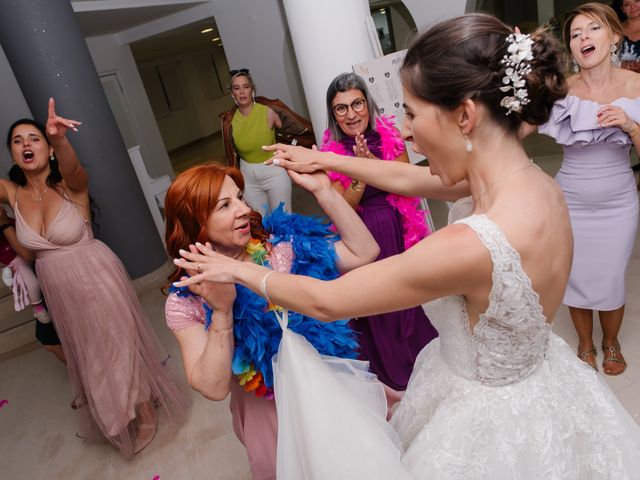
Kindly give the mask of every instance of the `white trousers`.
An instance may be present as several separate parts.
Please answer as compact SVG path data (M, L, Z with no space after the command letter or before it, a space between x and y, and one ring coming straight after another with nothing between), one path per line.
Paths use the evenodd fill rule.
M264 215L268 212L274 210L280 203L284 203L284 210L291 213L292 184L290 179L283 168L277 167L272 165L256 164L247 162L241 159L240 162L240 169L243 175L245 184L244 197L248 205L253 209Z

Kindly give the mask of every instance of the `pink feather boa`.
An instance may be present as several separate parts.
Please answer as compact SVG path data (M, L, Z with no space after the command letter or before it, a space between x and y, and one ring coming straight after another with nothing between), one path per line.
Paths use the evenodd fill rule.
M404 245L406 250L429 234L425 216L426 212L418 209L420 202L417 197L407 197L390 193L386 197L388 203L398 211L402 217ZM406 150L399 131L394 127L393 117L381 116L376 119L376 129L381 137L382 160L393 161ZM323 135L321 151L330 151L342 155L353 156L353 152L349 152L342 144L331 139L330 132L327 128ZM346 190L351 183L352 178L339 173L329 171L328 175L332 182L339 181Z

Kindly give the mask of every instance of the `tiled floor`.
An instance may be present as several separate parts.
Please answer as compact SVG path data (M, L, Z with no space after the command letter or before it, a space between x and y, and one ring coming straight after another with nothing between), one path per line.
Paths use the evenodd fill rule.
M4 360L0 365L0 478L10 480L53 479L68 480L127 480L131 479L152 480L159 475L159 480L204 479L230 480L251 478L243 448L233 434L227 401L211 403L193 392L194 404L187 422L175 436L163 435L162 431L150 447L130 461L123 460L109 445L85 443L77 437L74 413L69 407L70 393L64 367L43 349L39 348ZM640 242L637 242L628 274L627 311L620 338L623 349L630 366L624 374L618 377L603 376L626 408L640 423L640 298ZM180 358L177 346L164 324L163 313L164 296L157 289L141 296L140 300L161 340L176 364ZM544 170L553 175L559 164L558 148L538 136L527 143L530 153ZM554 322L554 330L572 345L576 345L577 339L566 308L561 307ZM310 214L318 210L299 191L294 201L294 208ZM441 225L446 217L446 207L438 202L432 202L431 207L436 225ZM599 345L600 331L596 321L595 342Z

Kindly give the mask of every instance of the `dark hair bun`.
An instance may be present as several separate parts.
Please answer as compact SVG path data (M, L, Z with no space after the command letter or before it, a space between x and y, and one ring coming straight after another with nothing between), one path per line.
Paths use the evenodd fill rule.
M506 68L502 61L509 45L506 38L513 33L512 29L496 18L485 14L470 14L440 22L417 38L408 51L401 72L404 84L414 95L449 110L456 108L466 99L473 99L484 104L496 122L514 133L523 121L536 125L547 122L554 103L567 94L567 87L563 72L563 64L561 50L551 34L543 30L536 31L530 36L534 41L532 47L533 58L530 62L531 71L524 76L529 102L519 111L507 115L508 110L500 104L504 97L512 94L501 91Z
M566 96L568 89L565 77L563 73L564 57L557 41L550 33L543 29L539 29L530 35L533 41L532 49L533 57L531 61L531 72L525 76L527 90L530 101L515 118L533 125L540 125L548 121L554 102Z

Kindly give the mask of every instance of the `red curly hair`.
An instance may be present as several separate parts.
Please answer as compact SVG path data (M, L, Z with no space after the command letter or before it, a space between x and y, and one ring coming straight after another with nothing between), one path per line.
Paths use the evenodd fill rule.
M206 223L217 202L225 176L229 176L240 190L244 190L244 180L240 171L235 168L227 167L211 162L190 168L179 174L168 189L165 200L165 238L168 255L172 258L180 258L179 249L188 249L189 245L198 242L205 244L208 240L206 229ZM257 212L252 210L250 214L250 228L252 237L266 243L269 236L262 224L262 216ZM172 283L185 275L184 269L176 268L167 279Z

